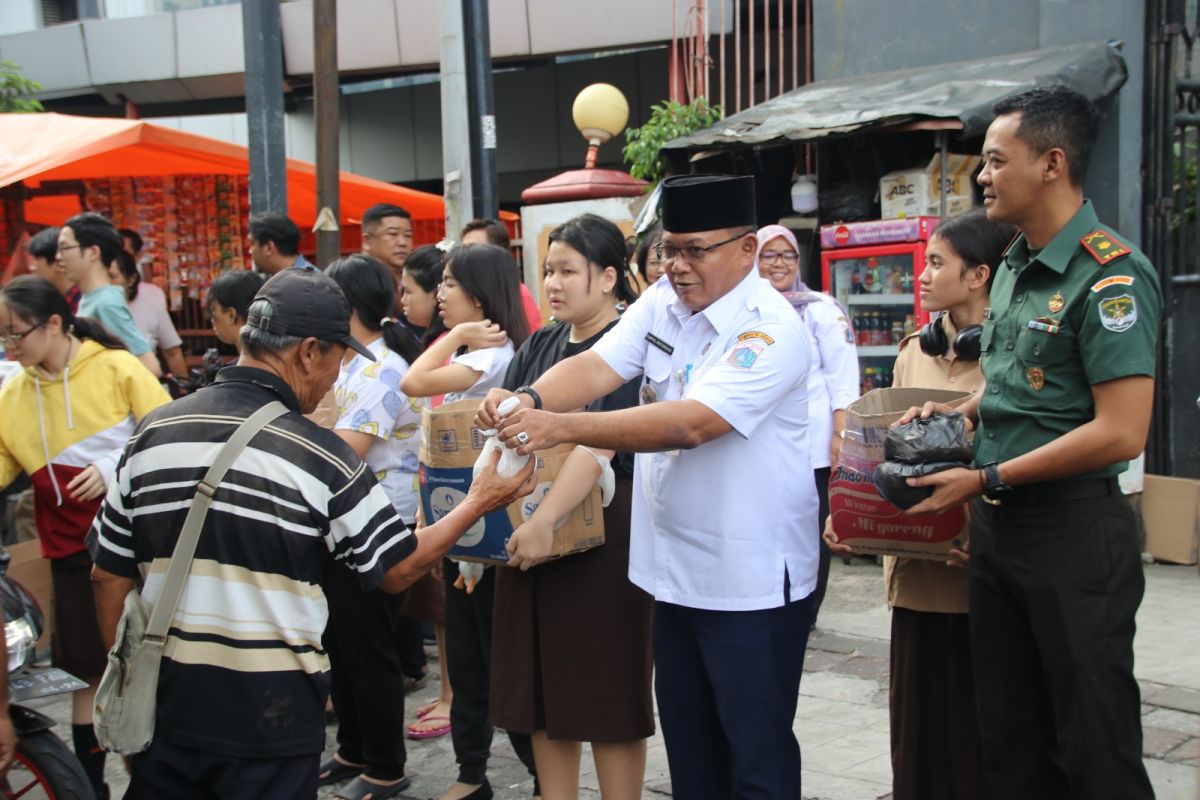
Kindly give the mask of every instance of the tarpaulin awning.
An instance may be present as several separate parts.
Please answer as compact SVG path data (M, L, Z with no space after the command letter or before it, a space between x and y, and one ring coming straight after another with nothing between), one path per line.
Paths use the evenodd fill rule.
M0 114L0 188L23 181L32 188L45 181L195 174L248 175L249 157L247 147L139 120L83 117L53 113ZM415 220L444 220L443 197L344 172L340 173L340 222L357 223L366 209L377 203L392 203L407 209ZM300 228L311 227L317 217L315 165L289 158L287 162L288 215Z
M964 136L982 136L993 117L990 106L1001 98L1038 85L1066 84L1096 102L1118 91L1128 77L1124 61L1116 47L1108 44L1082 44L854 77L809 84L733 115L708 128L666 143L664 150L736 149L749 146L818 139L876 128L943 121L930 127L961 129Z

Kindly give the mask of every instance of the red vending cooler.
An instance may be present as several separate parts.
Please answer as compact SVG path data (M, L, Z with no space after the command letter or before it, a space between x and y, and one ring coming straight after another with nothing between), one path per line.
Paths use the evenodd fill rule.
M915 292L916 281L924 267L926 243L940 218L919 217L827 225L820 228L822 278L825 291L833 295L850 314L856 337L863 393L872 389L891 387L892 372L900 340L926 322L930 317L920 309Z

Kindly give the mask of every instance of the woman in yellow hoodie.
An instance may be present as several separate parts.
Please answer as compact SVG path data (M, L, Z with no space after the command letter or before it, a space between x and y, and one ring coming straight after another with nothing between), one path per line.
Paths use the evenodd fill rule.
M62 294L49 282L36 276L21 276L0 290L0 340L25 369L3 383L0 399L0 487L9 485L22 471L28 474L34 486L36 524L43 555L51 561L54 629L52 648L54 663L89 683L89 689L75 693L73 713L74 748L101 799L108 796L103 780L104 755L97 745L91 722L94 691L106 663L98 626L90 584L91 559L84 542L124 447L136 425L149 411L170 400L157 379L99 321L74 316Z

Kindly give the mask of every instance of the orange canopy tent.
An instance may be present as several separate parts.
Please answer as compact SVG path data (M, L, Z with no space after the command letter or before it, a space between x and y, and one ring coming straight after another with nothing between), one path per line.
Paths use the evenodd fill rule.
M249 157L246 147L139 120L81 117L54 113L0 114L0 188L20 182L35 189L42 181L91 179L124 176L156 176L186 174L248 175ZM395 203L407 209L415 220L443 220L444 214L443 197L344 172L340 173L340 222L357 223L366 209L377 202ZM288 216L302 228L311 228L317 215L315 166L309 163L287 159Z

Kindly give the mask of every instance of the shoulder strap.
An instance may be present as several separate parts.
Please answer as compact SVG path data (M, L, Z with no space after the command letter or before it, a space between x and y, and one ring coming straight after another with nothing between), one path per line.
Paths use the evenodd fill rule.
M1105 266L1109 263L1132 252L1130 248L1118 241L1105 230L1097 229L1080 238L1080 243L1084 248L1101 266Z
M260 409L245 420L222 447L204 477L197 486L196 492L175 547L159 597L151 614L145 633L145 638L164 639L180 599L186 577L190 569L202 527L216 490L228 470L250 441L262 428L287 412L286 406L278 401L273 401Z

